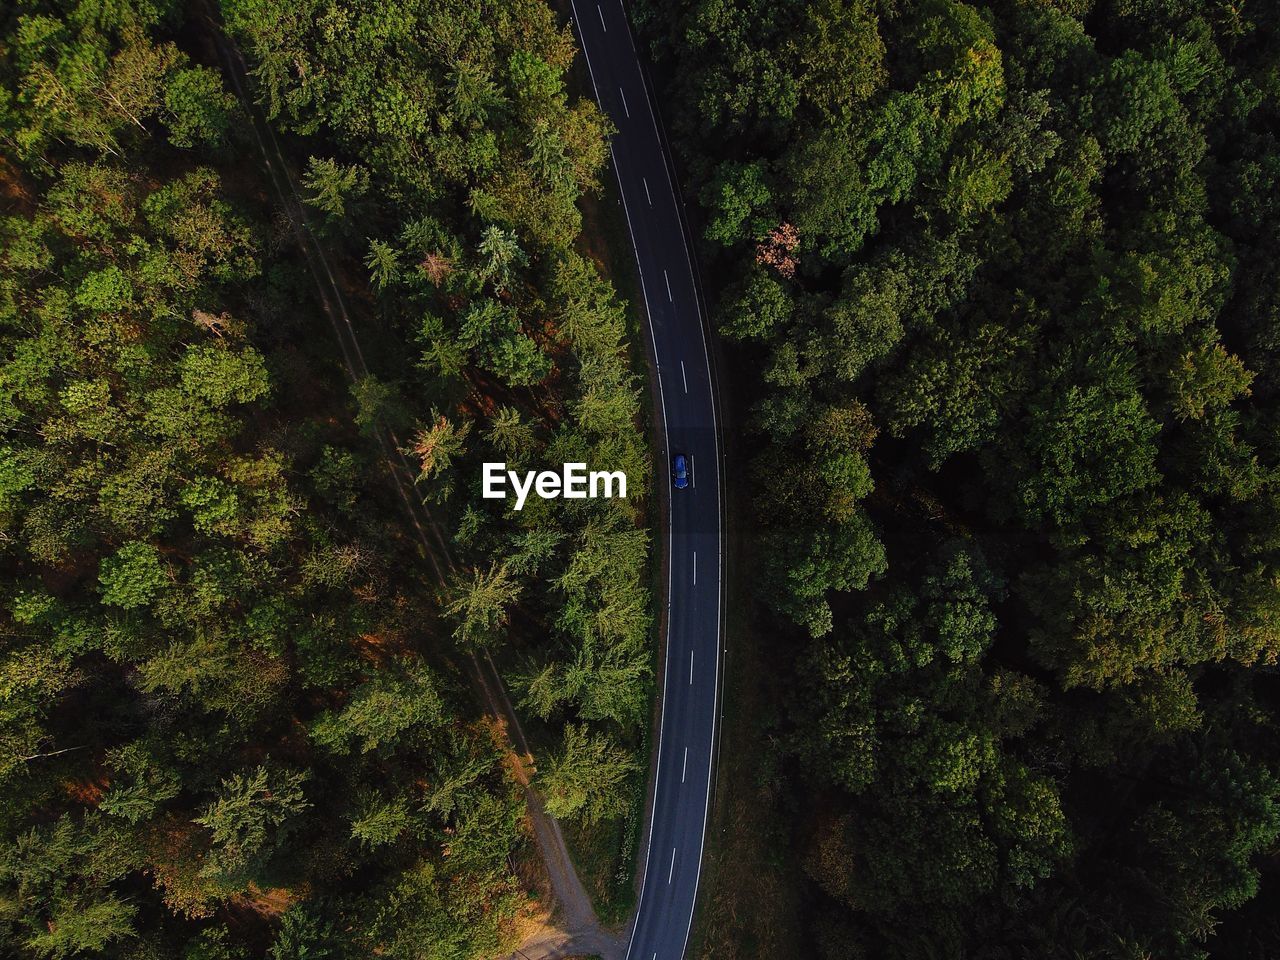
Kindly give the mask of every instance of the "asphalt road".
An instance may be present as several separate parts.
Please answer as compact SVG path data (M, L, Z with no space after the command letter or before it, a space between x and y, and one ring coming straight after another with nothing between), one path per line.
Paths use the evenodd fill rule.
M681 960L685 952L698 889L716 746L720 670L723 551L720 439L705 330L681 219L680 203L665 160L663 144L621 0L573 0L574 18L600 106L618 128L610 146L641 279L657 368L657 411L667 446L659 455L657 485L669 490L667 643L663 682L660 737L643 884L627 953L628 960ZM674 453L685 453L692 461L692 484L682 491L671 488L670 465Z

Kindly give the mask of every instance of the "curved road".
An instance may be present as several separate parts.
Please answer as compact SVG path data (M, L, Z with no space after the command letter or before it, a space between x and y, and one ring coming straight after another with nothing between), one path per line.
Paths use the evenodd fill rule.
M618 130L610 145L639 271L657 368L658 404L666 447L658 464L658 484L669 484L667 639L658 755L642 888L627 953L628 960L680 960L684 956L696 900L710 799L717 730L720 663L723 550L719 431L706 335L678 200L624 8L620 0L573 0L574 17L599 104ZM684 490L671 489L668 479L670 458L679 451L692 459L692 484Z

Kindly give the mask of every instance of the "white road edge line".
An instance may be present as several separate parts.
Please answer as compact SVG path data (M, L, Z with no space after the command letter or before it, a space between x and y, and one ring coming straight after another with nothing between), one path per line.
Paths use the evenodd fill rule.
M685 370L685 366L683 360L681 360L680 364L682 376L682 380L684 388L684 391L687 395L688 391L687 378Z
M622 87L619 87L619 92L626 117L629 119L630 115L629 107L625 96L625 92Z
M669 302L673 302L672 292L667 271L664 269L663 273L667 291L668 297Z
M717 652L713 690L718 701L720 673L719 640L723 633L723 551L724 541L723 526L719 521L723 514L723 492L719 482L717 488L717 547L718 551L717 584ZM652 324L652 314L648 307L647 292L643 280L643 271L635 244L630 215L616 158L611 143L610 152L628 225L628 233L636 256L637 270L641 280L642 297L645 301L649 332L656 362L657 346ZM702 855L704 851L711 796L710 788L715 766L713 762L708 764L702 831L700 837L698 858L695 868L694 898L695 902L700 882ZM649 873L647 866L651 862L651 851L656 817L651 816L649 833L646 843L645 874L636 908L637 919L642 906ZM701 307L695 294L694 308L700 319L700 331L709 383L711 383L710 353L701 314ZM721 480L721 469L718 434L718 412L712 393L713 438L716 443L716 476ZM662 143L657 128L657 120L637 56L636 65L645 93L655 134ZM661 698L658 751L661 756L667 698L664 694ZM665 403L665 393L659 376L658 381L658 391L663 418L664 438L669 435ZM714 712L710 741L711 756L714 760L719 725ZM584 42L582 48L598 103L600 99L586 45ZM668 510L668 542L669 554L673 544L673 528L672 511ZM685 249L687 265L692 273L693 261L682 229L682 243ZM687 948L693 918L691 913L687 924L681 955ZM633 52L637 49L625 14L623 20ZM674 198L675 194L674 183L664 157L663 166ZM655 776L654 791L656 795L660 782L662 766L659 762ZM668 564L669 575L668 598L672 597L671 582L671 564ZM631 950L634 940L629 940L625 960L630 960ZM669 655L663 672L669 672L671 660ZM670 605L668 604L667 626L669 635L670 625ZM571 0L571 6L577 19L576 0Z
M637 270L641 283L642 298L645 302L647 325L649 331L656 367L658 354L657 344L652 322L653 314L649 305L642 263L638 250L635 246L634 234L619 165L611 143L610 153L628 226L628 232L636 262ZM645 865L645 877L642 883L640 901L643 901L645 888L651 872L646 868L652 863L652 844L656 818L651 816L646 844ZM663 421L664 439L670 435L665 404L665 391L658 376L658 390ZM658 752L661 757L667 700L665 693L661 696ZM670 633L670 599L674 596L672 564L668 564L668 600L666 622L668 637ZM673 511L668 509L668 555L672 554L674 547ZM597 101L601 102L589 56L585 42L582 46L584 58L586 59ZM654 790L656 795L661 779L661 763L655 774ZM668 655L664 672L670 673L671 659ZM626 957L630 960L631 948L634 941L629 941ZM704 809L704 833L705 827L706 811L709 807L709 794ZM571 4L574 8L576 17L576 3L571 0ZM637 902L637 916L638 916L641 902ZM688 930L686 930L686 946L688 937ZM632 44L634 50L634 38Z
M723 612L724 596L723 571L724 530L721 520L723 516L723 496L721 454L719 447L719 415L713 389L711 395L711 408L713 424L712 436L716 445L715 462L717 481L717 617L716 622L717 652L713 689L717 707L720 696L720 669L719 642L723 634ZM700 886L702 857L704 852L711 797L711 786L715 765L713 761L708 765L702 829L700 833L698 857L695 867L694 904ZM699 318L699 325L709 385L713 383L711 374L710 353L700 305L695 288L694 309ZM638 56L635 60L638 75L644 88L654 130L660 148L663 142L658 129L657 118ZM719 727L717 709L713 714L709 745L710 755L714 762ZM693 275L695 265L682 227L681 236L689 272ZM673 198L679 200L665 155L663 166ZM686 952L692 927L693 913L688 918L681 956ZM634 53L636 48L629 22L624 15L623 21ZM644 898L643 884L637 905L637 918ZM654 818L651 818L651 839ZM696 487L696 472L692 486ZM627 951L629 960L630 944Z

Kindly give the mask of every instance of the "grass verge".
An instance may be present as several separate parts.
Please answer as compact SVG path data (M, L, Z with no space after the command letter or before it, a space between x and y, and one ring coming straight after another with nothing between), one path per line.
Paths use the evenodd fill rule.
M631 778L627 816L588 827L578 823L562 823L565 839L580 877L602 922L613 927L625 923L636 903L636 863L646 804L653 741L647 722L638 737L626 743L637 763L637 773ZM649 383L650 373L647 358L647 327L625 217L612 171L604 174L602 195L582 199L583 228L580 240L581 252L592 259L626 305L626 322L630 368L642 383ZM660 602L665 581L660 551L658 489L649 492L646 520L651 537L649 572L650 607L653 623L650 633L655 678L660 670ZM649 404L643 404L642 421L653 451L659 448ZM650 680L648 701L653 704L657 682Z
M714 810L708 830L698 908L689 955L704 960L732 960L800 956L799 893L803 886L800 863L796 862L793 820L775 764L778 749L772 738L781 692L773 689L780 672L764 650L765 639L752 621L751 604L731 606L728 621L729 646L724 675L724 713Z

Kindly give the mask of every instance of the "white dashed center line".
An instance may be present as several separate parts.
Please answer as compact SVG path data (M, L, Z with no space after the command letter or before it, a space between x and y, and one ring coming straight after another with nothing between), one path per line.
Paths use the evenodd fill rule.
M625 95L625 91L619 86L619 91L626 117L630 117L629 109Z
M669 302L673 302L672 292L667 272L664 268L664 282L665 282L668 295Z
M676 848L673 847L671 858L671 863L669 869L668 885L672 882L673 873L674 869L674 862L676 854Z
M697 554L695 550L693 553L693 585L697 585Z
M690 656L689 679L690 686L693 682L694 666L694 653L691 649Z
M651 208L653 205L653 203L649 187L647 182L647 178L642 177L642 180L644 187L648 204Z
M602 27L602 28L607 33L607 26L605 22L601 8L599 4L597 4L597 9Z
M687 378L685 370L685 366L683 360L681 360L680 364L682 376L682 380L685 394L688 394Z
M682 768L682 783L684 783L686 779L688 749L686 745L684 749Z

